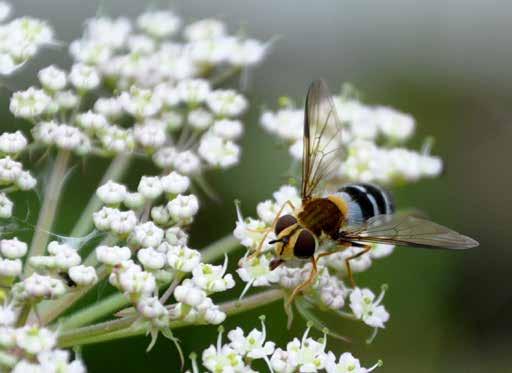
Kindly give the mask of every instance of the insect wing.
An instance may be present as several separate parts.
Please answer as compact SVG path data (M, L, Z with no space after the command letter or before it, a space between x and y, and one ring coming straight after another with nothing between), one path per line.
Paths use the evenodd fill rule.
M302 197L304 201L310 198L322 180L330 176L335 170L339 160L343 157L345 153L341 144L342 128L342 124L336 112L335 106L326 83L322 80L316 80L310 86L306 97L304 127L303 144L302 183Z
M368 220L363 226L349 229L348 231L343 232L343 238L352 241L356 241L376 243L383 243L396 245L429 248L460 249L466 249L478 246L478 242L471 238L436 223L423 219L409 215L393 214L395 215L379 215Z

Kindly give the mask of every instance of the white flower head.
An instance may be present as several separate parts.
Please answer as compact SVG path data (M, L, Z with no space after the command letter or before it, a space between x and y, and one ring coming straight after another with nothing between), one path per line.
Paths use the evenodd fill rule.
M70 278L79 286L87 286L92 285L96 283L98 279L95 268L91 266L77 265L69 268L68 273Z
M168 265L172 268L178 271L185 272L192 272L200 263L201 259L201 255L199 251L189 248L185 246L180 246L170 246L167 252L167 257Z
M389 314L381 303L385 293L385 289L382 290L381 293L377 299L372 291L368 289L355 288L350 295L350 306L354 315L368 325L377 328L384 328L386 323L389 319Z
M19 189L23 191L27 191L33 189L34 189L37 184L37 179L30 174L30 172L26 171L22 171L16 180L16 185Z
M181 25L181 21L180 18L170 11L152 11L144 13L138 17L137 22L138 27L149 35L155 38L163 38L171 35L177 31Z
M6 195L5 193L1 192L0 193L0 218L9 218L11 217L13 212L14 204Z
M21 131L17 131L12 133L7 132L3 132L0 136L0 152L6 154L15 154L19 153L24 150L28 146L28 142L26 138Z
M233 90L215 90L210 93L207 98L207 103L210 109L216 114L220 116L233 117L239 116L246 110L248 106L248 102L244 97Z
M42 90L31 87L27 89L28 90L16 92L12 95L9 107L14 116L28 119L37 117L44 113L51 102L51 98Z
M239 327L227 333L230 341L230 345L239 355L246 356L251 359L261 359L273 354L275 347L275 343L266 340L266 329L263 316L262 318L261 316L262 330L253 329L245 337L243 330Z
M25 351L31 354L37 354L44 351L48 351L52 349L55 345L57 341L57 334L45 328L38 327L38 326L27 325L23 327L16 330L16 342L18 346Z
M81 64L76 64L72 66L71 71L69 75L69 79L71 83L79 90L84 90L84 91L96 89L101 82L101 78L97 70L93 67L87 65Z
M6 239L0 240L0 251L3 256L10 259L17 259L23 257L27 253L28 247L25 242L19 240L16 236L15 238L11 239Z
M190 181L189 177L182 175L175 171L172 171L171 173L161 178L161 184L164 192L173 195L184 194L182 193L186 192L190 185Z
M166 255L150 247L151 248L146 248L140 249L137 253L137 257L139 261L144 267L145 269L150 271L153 270L157 270L161 269L166 265L167 261Z
M103 245L96 248L96 256L99 262L112 266L118 265L122 262L128 260L131 256L131 252L130 248L126 247L112 246L107 246Z
M235 286L235 282L231 274L225 274L227 269L227 256L225 259L224 265L220 266L209 264L200 263L197 267L192 270L192 279L196 285L203 289L208 293L221 292L234 287Z
M0 258L0 277L5 277L10 278L15 277L20 275L22 271L22 261L19 259L14 259Z
M206 293L201 288L197 287L193 281L189 279L185 279L180 285L178 285L174 291L174 296L178 302L189 305L194 307L198 306L203 303L206 298Z
M67 77L65 72L54 65L51 65L39 71L38 76L39 80L44 88L51 91L57 91L61 90L65 88L67 84Z
M167 203L167 208L171 217L175 220L179 222L188 222L197 214L199 207L199 201L195 195L183 195L179 194L172 200Z
M160 178L157 176L142 176L137 189L140 194L146 199L151 200L158 198L162 193L163 189L162 188L162 184Z
M157 114L161 109L163 104L162 99L151 91L151 90L139 88L132 86L128 92L123 92L120 97L120 101L125 111L136 117L144 118L147 117L151 117Z
M138 225L134 228L133 232L132 237L135 242L143 247L155 247L159 246L163 239L164 235L164 231L153 223L154 222L149 221Z
M104 203L108 205L117 205L124 201L127 193L127 189L125 185L114 182L111 179L97 189L96 193L99 199Z
M209 40L219 39L225 35L226 31L226 27L224 23L216 19L204 19L191 23L185 28L184 33L185 38L190 41Z
M202 138L198 150L199 155L211 166L225 169L236 165L240 159L240 147L231 140L227 140L211 134L205 134Z

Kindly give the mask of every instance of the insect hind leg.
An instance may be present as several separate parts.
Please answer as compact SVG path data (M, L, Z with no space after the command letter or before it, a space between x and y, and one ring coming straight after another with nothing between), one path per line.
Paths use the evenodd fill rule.
M350 265L350 261L355 259L361 256L370 251L372 246L367 244L364 244L352 243L353 246L358 247L362 247L363 249L359 252L345 259L345 263L347 271L347 274L352 287L354 288L357 286L353 277L353 273Z

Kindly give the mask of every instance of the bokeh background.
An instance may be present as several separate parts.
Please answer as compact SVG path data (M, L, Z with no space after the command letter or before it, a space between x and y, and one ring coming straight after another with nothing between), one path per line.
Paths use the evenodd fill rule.
M222 198L222 205L206 200L192 233L194 247L201 247L232 230L235 218L233 199L241 199L245 214L254 214L255 206L285 181L288 155L259 127L258 118L262 106L275 107L278 96L288 95L300 101L310 81L322 75L334 91L344 82L350 82L364 92L366 102L390 105L414 115L418 122L417 139L432 135L436 141L433 151L445 159L446 173L440 178L395 190L398 206L421 208L433 219L470 235L480 241L480 247L468 252L449 252L399 248L394 255L377 263L370 271L358 277L358 283L376 289L383 283L390 284L385 302L392 319L369 347L364 341L370 331L339 320L339 330L356 338L351 346L331 340L330 347L339 353L350 349L367 367L380 358L384 360L383 372L506 372L512 365L512 280L511 218L512 102L512 3L505 1L370 1L366 0L280 1L254 0L247 1L191 0L172 1L104 0L14 0L16 13L48 19L64 43L80 36L83 20L99 12L110 15L134 16L149 7L170 6L188 20L215 15L226 21L231 29L243 28L252 36L265 40L278 37L265 64L250 73L248 92L252 103L247 119L243 161L239 167L210 179ZM158 371L173 372L179 370L175 350L163 337L150 353L144 353L149 339L139 337L87 347L82 350L90 371ZM64 194L57 231L65 233L99 180L104 164L96 163L74 175L67 190L82 192ZM258 326L258 315L266 313L270 337L281 345L303 332L304 324L297 320L290 332L283 327L286 320L280 303L226 320L227 329L240 325L247 329ZM43 53L9 84L18 90L35 81L36 69L52 63L67 66L70 62L64 49L54 49ZM185 351L202 350L215 340L216 327L179 329L177 336L182 340ZM0 100L1 129L16 126L8 112L8 93L3 91ZM133 175L142 170L145 164L135 164Z

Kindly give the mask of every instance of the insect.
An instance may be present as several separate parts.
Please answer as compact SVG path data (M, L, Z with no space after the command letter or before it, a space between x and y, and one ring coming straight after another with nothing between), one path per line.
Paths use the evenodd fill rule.
M295 288L289 302L300 292L314 282L317 274L317 262L320 257L330 255L350 247L361 248L358 252L344 260L351 285L355 287L350 262L371 250L372 242L414 247L454 249L466 249L478 246L478 242L441 225L407 214L396 214L390 193L381 187L373 184L357 183L344 185L336 192L321 195L318 188L330 175L334 170L336 157L343 157L344 150L341 145L342 123L337 115L334 104L326 84L323 80L316 80L310 86L306 97L303 142L302 173L301 193L302 206L298 209L289 200L282 206L272 225L276 238L269 243L275 245L275 257L270 264L272 270L285 262L296 258L311 261L312 269L307 280ZM328 240L335 244L333 248L319 253L319 243ZM286 205L292 207L292 213L280 216ZM261 251L261 243L256 252Z

